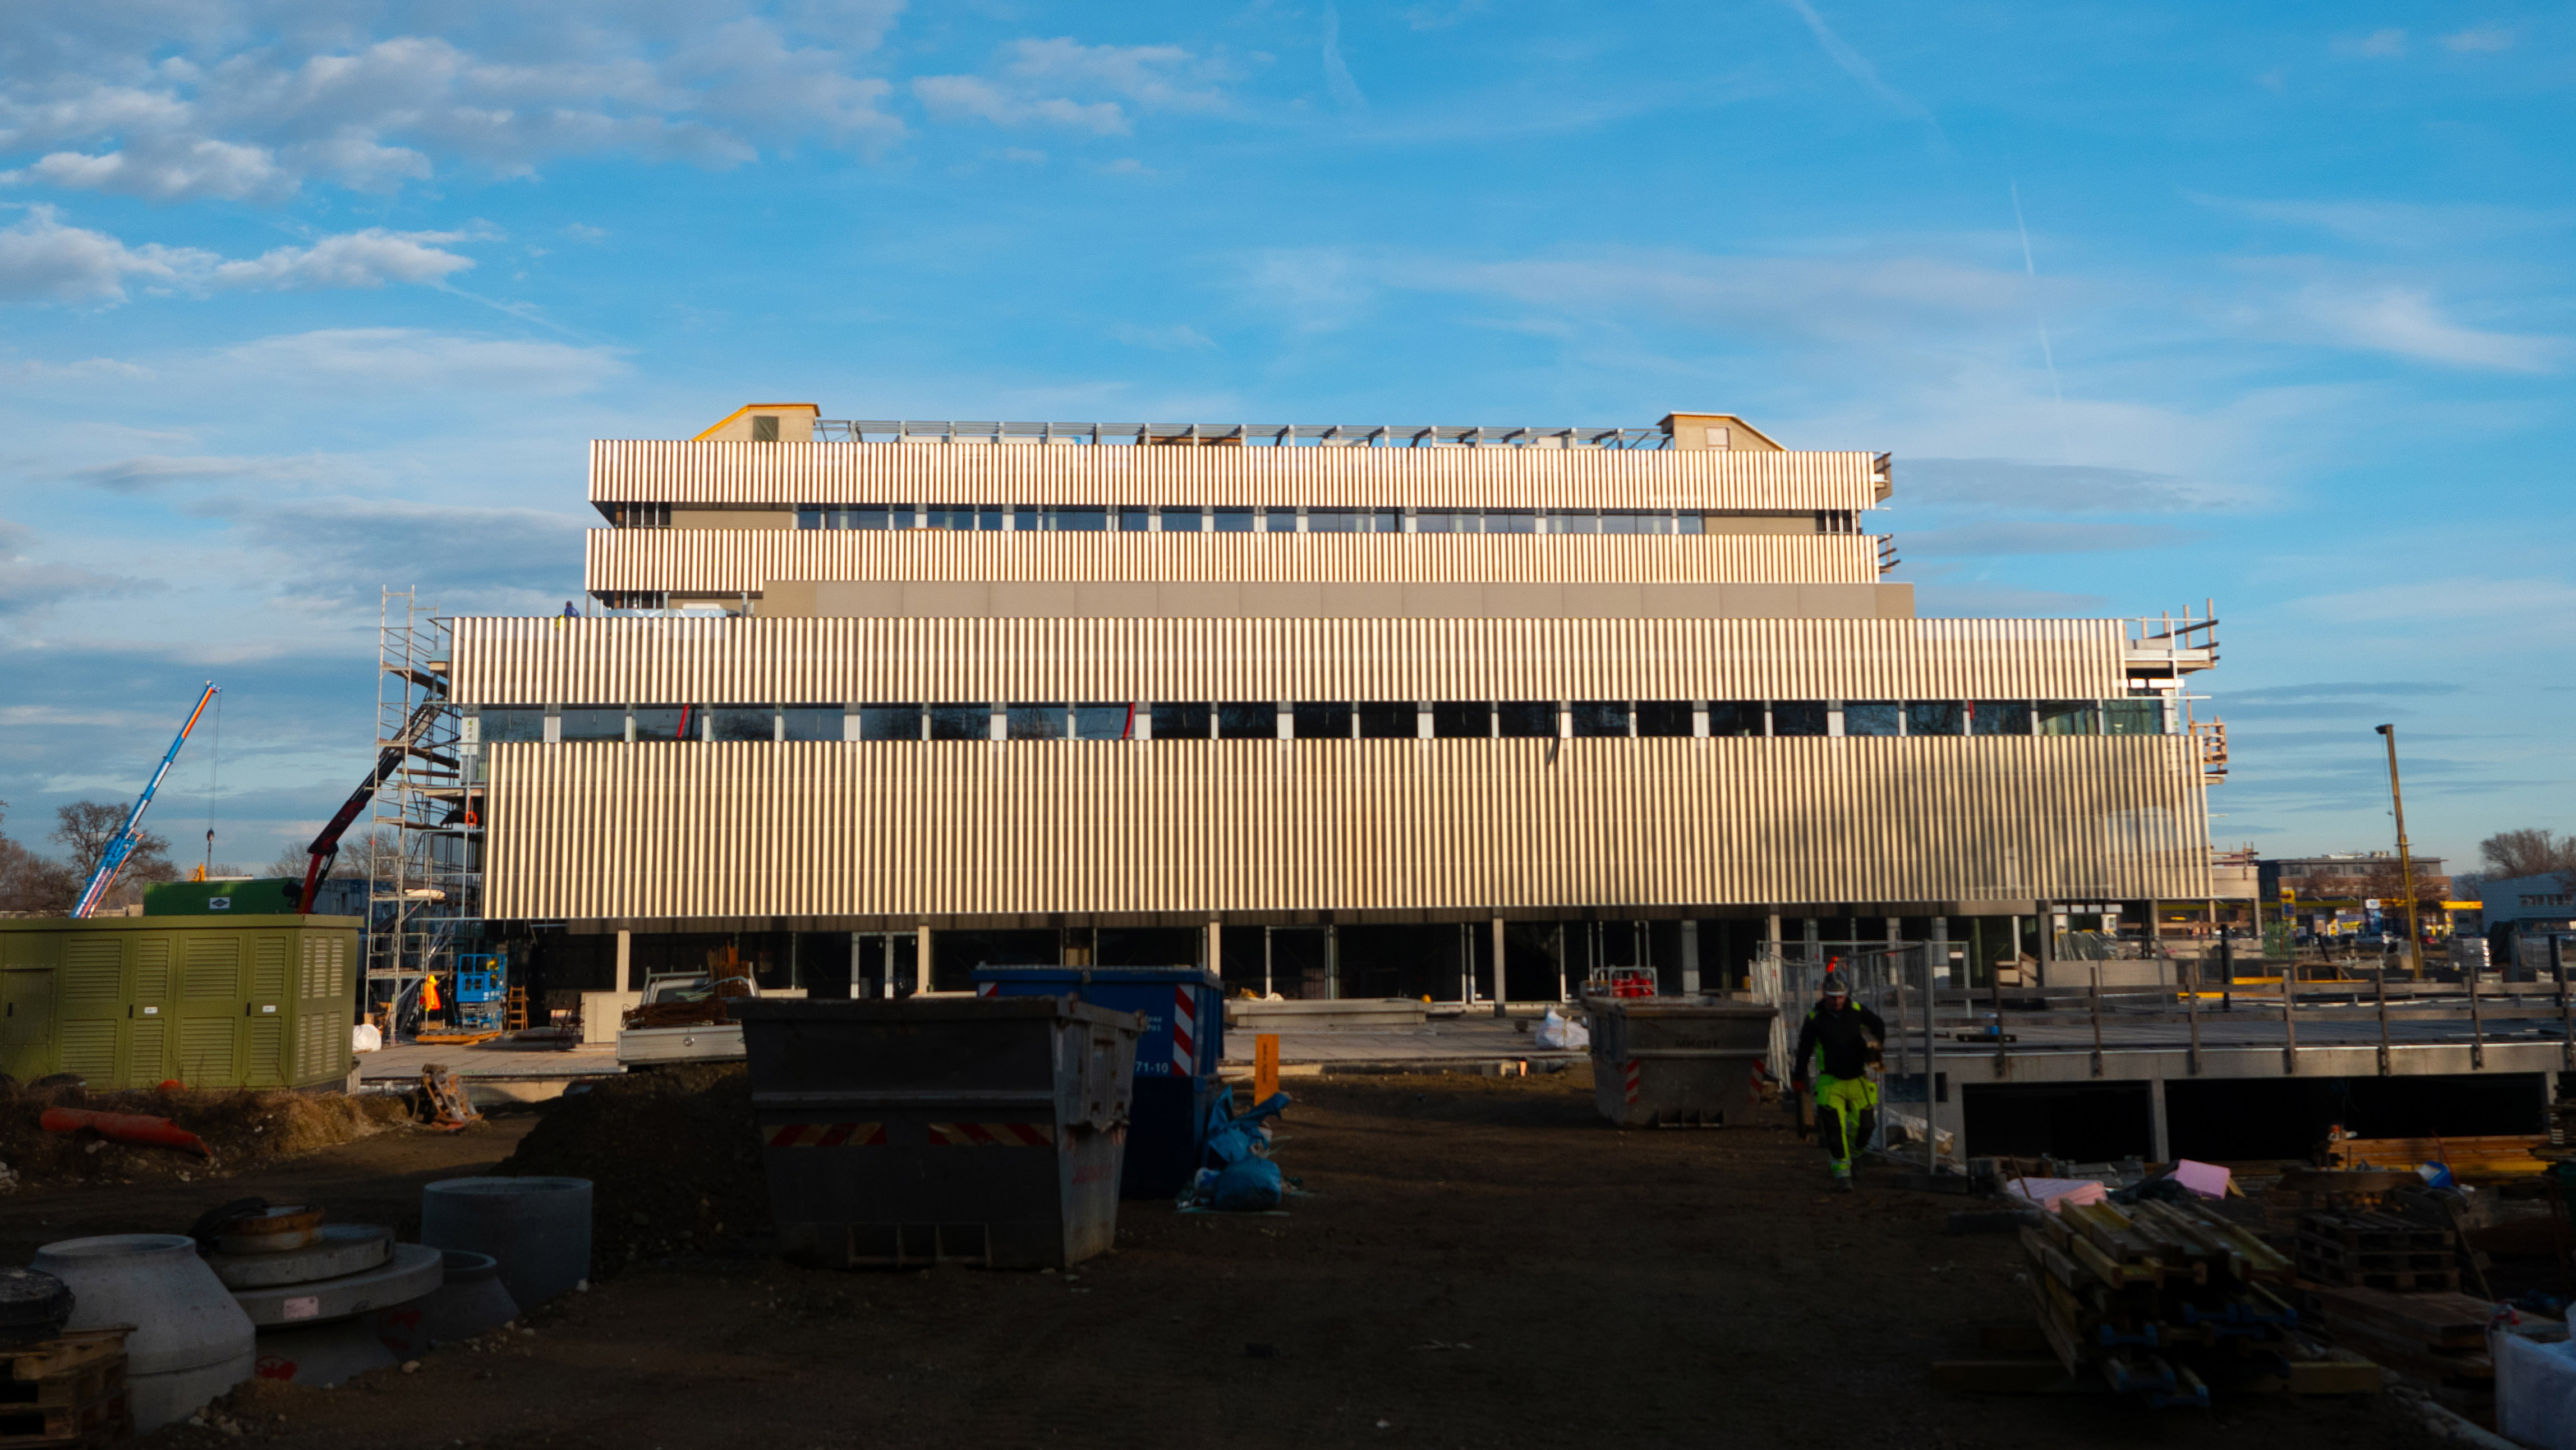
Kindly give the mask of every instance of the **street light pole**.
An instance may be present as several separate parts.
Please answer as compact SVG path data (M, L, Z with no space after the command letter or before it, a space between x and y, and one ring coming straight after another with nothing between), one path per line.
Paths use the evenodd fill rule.
M2393 724L2383 724L2374 728L2386 741L2389 772L2408 928L2408 957L2415 976L2421 980L2420 932L2418 922L2417 889L2411 866L2411 855L2403 815L2402 795Z

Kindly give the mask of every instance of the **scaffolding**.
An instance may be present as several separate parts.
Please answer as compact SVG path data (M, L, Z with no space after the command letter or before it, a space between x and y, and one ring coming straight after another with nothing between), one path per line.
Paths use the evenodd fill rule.
M369 882L368 1004L371 1012L388 1007L397 1028L411 1011L421 981L427 973L453 974L459 954L479 947L482 903L480 810L462 735L461 713L450 699L451 622L417 599L415 590L384 590L380 612L380 665L376 682L375 747L404 750L404 760L380 785L371 802L372 837L366 853Z

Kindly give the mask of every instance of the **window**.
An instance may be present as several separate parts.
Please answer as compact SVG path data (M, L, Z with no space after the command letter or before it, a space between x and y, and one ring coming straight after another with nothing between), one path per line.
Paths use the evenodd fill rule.
M1296 509L1274 508L1265 511L1265 531L1272 533L1289 533L1298 532Z
M1434 736L1440 738L1484 738L1491 735L1492 710L1486 702L1437 702L1432 707Z
M1066 738L1067 729L1067 707L1061 703L1027 703L1006 706L1006 738L1012 740L1049 740Z
M860 739L864 741L917 740L923 738L922 707L917 704L868 704L860 707ZM967 738L958 736L942 736L937 738Z
M1352 734L1352 705L1348 702L1316 702L1300 701L1292 705L1293 733L1296 738L1349 738Z
M1420 533L1481 533L1481 516L1471 512L1419 511L1415 518L1415 532Z
M686 705L667 706L638 705L633 711L636 741L672 741L701 739L703 734L704 709Z
M1571 705L1571 734L1579 738L1624 737L1629 734L1629 706L1625 701L1579 701Z
M1079 740L1118 740L1130 737L1133 706L1123 704L1077 705L1072 710L1072 738Z
M1535 532L1537 528L1537 514L1525 511L1491 511L1483 516L1483 531L1489 533L1527 534Z
M544 739L544 712L542 708L503 708L486 706L480 712L480 740L485 744L538 742Z
M782 707L783 738L790 742L840 741L845 738L845 711L840 705L789 705Z
M1961 703L1953 701L1913 701L1906 705L1906 734L1914 736L1953 736L1965 733Z
M1200 702L1156 703L1151 706L1151 736L1156 739L1206 739L1211 735L1212 709L1209 704Z
M626 738L627 712L624 706L564 706L559 712L558 739L565 742L623 742Z
M1685 513L1674 516L1675 532L1684 535L1698 535L1705 532L1705 521L1702 515L1691 513Z
M1496 707L1500 735L1509 738L1552 738L1558 735L1557 707L1553 701L1531 701L1527 702L1499 702Z
M1357 706L1359 736L1369 739L1412 738L1418 734L1418 709L1414 701L1364 702Z
M1546 515L1547 522L1545 532L1552 534L1592 534L1600 531L1600 520L1598 515L1590 512L1556 511Z
M725 742L773 742L776 737L776 710L770 706L741 706L727 705L710 709L707 739Z
M1709 705L1709 734L1713 737L1731 737L1760 736L1764 734L1764 711L1761 702L1711 701Z
M2162 700L2154 698L2113 699L2103 702L2103 733L2109 735L2155 735L2164 733L2164 709Z
M994 508L981 510L968 506L936 506L923 508L919 513L919 527L937 530L960 531L998 531L1002 524L1000 509Z
M1210 511L1211 532L1257 532L1258 518L1254 511L1246 509L1215 509Z
M1366 516L1356 511L1311 509L1306 514L1307 531L1311 533L1350 533L1364 531Z
M1116 510L1116 529L1121 532L1145 532L1151 530L1153 521L1150 510L1142 507L1127 507Z
M1160 527L1162 532L1200 532L1201 511L1195 508L1178 508L1166 507L1161 509Z
M2042 701L2037 706L2038 734L2057 736L2092 735L2098 733L2096 721L2096 707L2093 701Z
M927 708L928 735L931 740L982 740L990 738L990 706L983 703L933 704Z
M1400 510L1373 510L1363 515L1368 531L1379 533L1402 533L1402 521Z
M1978 735L2029 735L2032 731L2032 708L2028 701L1977 701L1969 705L1971 733Z
M1605 534L1667 534L1673 531L1670 523L1671 515L1657 513L1604 511L1600 521L1600 531Z
M1828 735L1828 707L1823 701L1774 701L1770 710L1772 735L1786 737L1815 737Z
M1692 705L1686 701L1640 701L1635 706L1636 734L1641 737L1690 737L1693 732Z
M1277 706L1271 702L1228 702L1217 705L1217 731L1219 738L1229 739L1277 738Z
M1844 736L1895 736L1899 734L1901 708L1896 702L1845 702L1844 711Z
M752 441L774 443L780 441L780 420L778 415L754 415L751 420L752 432Z
M1108 528L1107 510L1097 507L1049 507L1039 511L1041 528L1048 531L1069 532L1102 532Z

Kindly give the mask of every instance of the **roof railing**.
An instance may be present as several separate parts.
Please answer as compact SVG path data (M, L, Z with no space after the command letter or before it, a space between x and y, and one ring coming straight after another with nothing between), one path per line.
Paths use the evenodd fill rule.
M815 438L820 441L982 443L1023 442L1096 445L1428 447L1522 447L1660 449L1671 447L1671 439L1661 428L1363 425L1083 423L984 421L819 420L812 425Z

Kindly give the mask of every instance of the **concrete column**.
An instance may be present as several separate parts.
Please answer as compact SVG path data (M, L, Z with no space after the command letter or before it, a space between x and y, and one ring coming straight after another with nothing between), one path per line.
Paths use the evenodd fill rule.
M1222 977L1222 946L1221 923L1212 919L1206 925L1203 957L1206 970Z
M2043 900L2036 903L2040 921L2038 939L2038 985L2044 988L2051 985L2054 977L2056 937L2057 904L2052 901Z
M1930 918L1929 935L1932 960L1932 971L1936 977L1950 973L1951 964L1947 917L1937 915ZM1964 979L1953 979L1952 987L1964 986Z
M1460 986L1461 990L1460 1003L1465 1006L1471 1006L1476 998L1474 976L1474 948L1471 923L1460 922L1457 936L1459 945L1461 978Z
M1263 930L1263 995L1266 999L1275 992L1273 977L1274 951L1274 928L1264 925Z
M634 979L631 960L631 931L622 929L616 933L615 981L619 991L641 991L641 983Z
M1497 1018L1506 1014L1508 995L1505 948L1505 923L1501 917L1491 919L1491 936L1493 959L1494 1007Z
M932 969L933 931L925 925L916 928L916 991L929 991L934 989L934 978Z
M1701 970L1699 942L1699 921L1686 919L1679 924L1679 962L1680 992L1686 996L1697 996L1701 989Z
M851 935L847 968L848 976L848 998L857 999L864 997L863 944L865 934L854 931Z
M1325 959L1327 994L1328 1000L1339 1000L1338 945L1338 925L1327 924L1325 928Z

